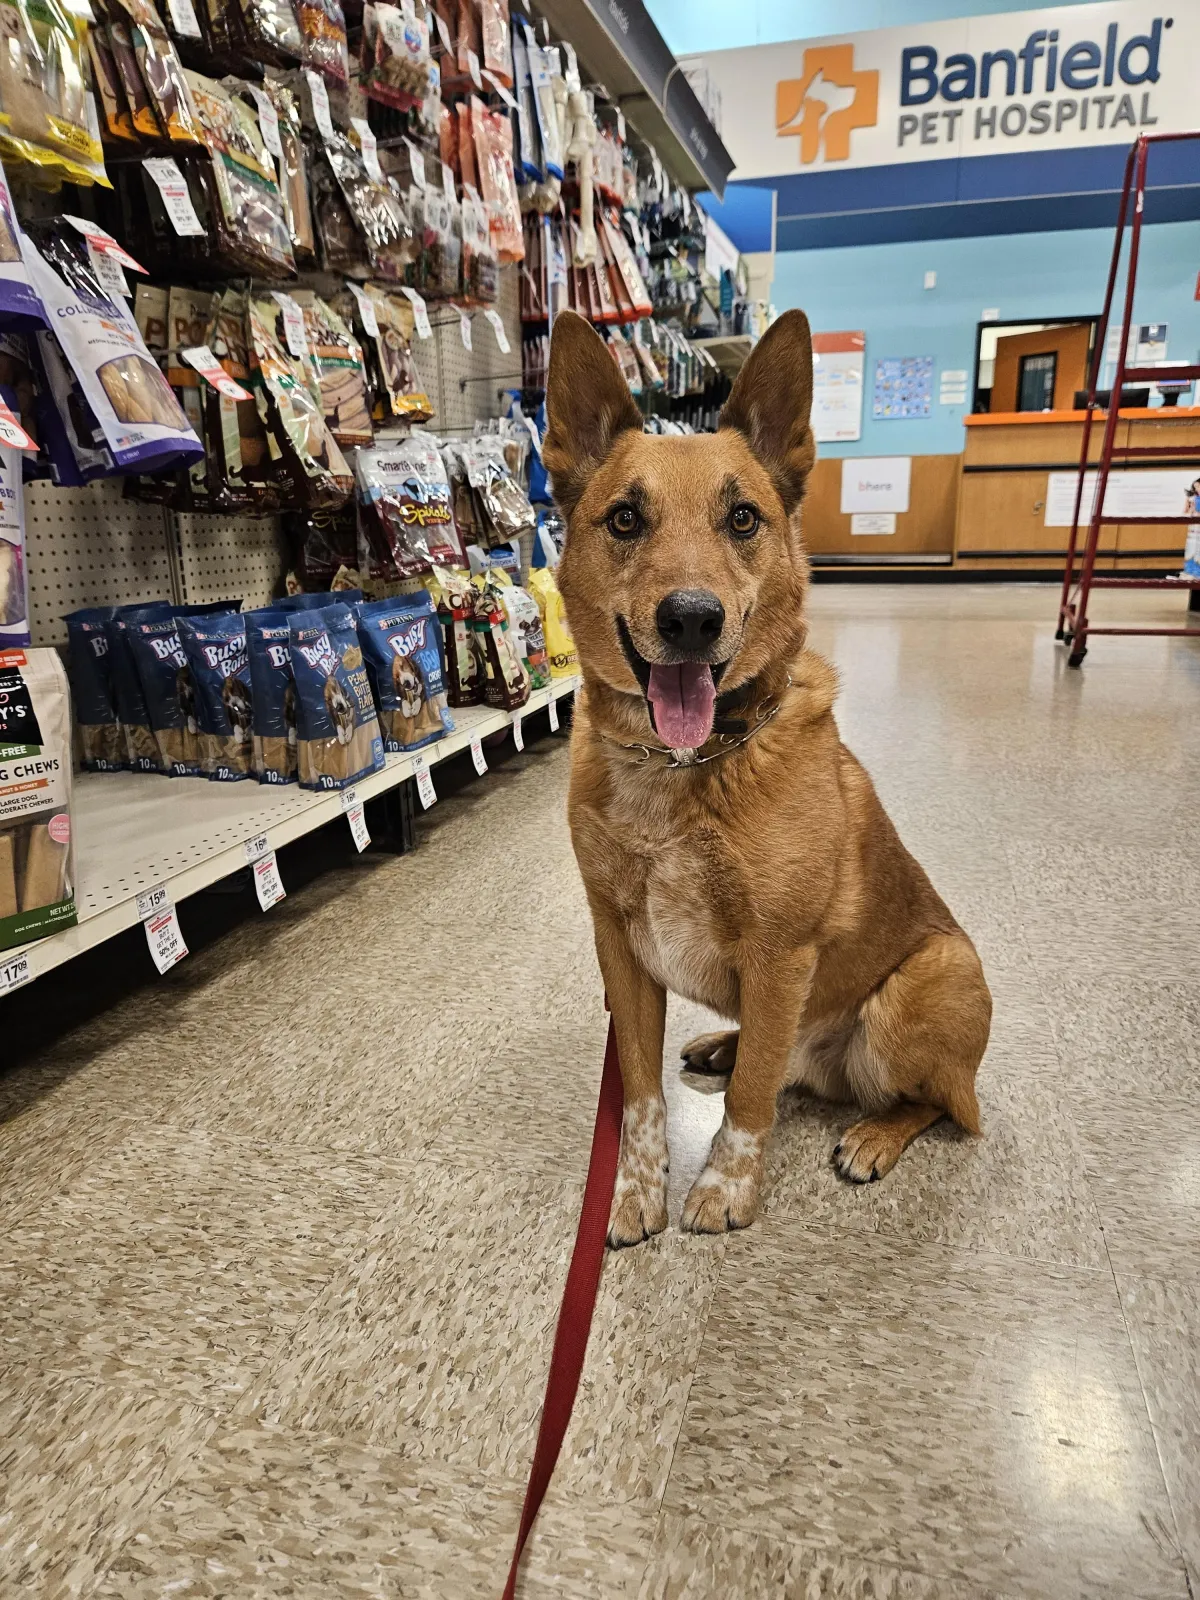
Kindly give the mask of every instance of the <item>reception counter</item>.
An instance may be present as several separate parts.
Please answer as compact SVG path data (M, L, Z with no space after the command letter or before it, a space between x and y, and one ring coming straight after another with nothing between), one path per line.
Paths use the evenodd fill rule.
M959 489L954 564L957 569L1010 570L1036 575L1062 570L1070 528L1061 524L1061 490L1056 496L1050 474L1074 473L1078 466L1085 413L1072 411L968 415ZM1097 571L1171 571L1181 564L1185 529L1178 524L1113 524L1103 529ZM1117 445L1178 447L1200 460L1200 408L1121 409L1115 441ZM1106 418L1100 413L1093 420L1088 459L1098 459ZM1135 459L1125 471L1161 470L1173 466L1171 460ZM1114 470L1124 467L1120 457L1114 457Z

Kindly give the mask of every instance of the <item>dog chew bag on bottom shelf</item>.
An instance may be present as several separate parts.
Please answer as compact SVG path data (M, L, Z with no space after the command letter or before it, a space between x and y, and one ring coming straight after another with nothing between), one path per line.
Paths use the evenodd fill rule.
M161 773L165 771L150 721L150 716L128 632L129 621L171 618L173 608L168 600L118 608L104 622L108 650L113 698L124 750L124 765L132 771Z
M198 776L203 771L194 679L180 638L180 619L170 613L165 617L125 618L125 633L135 661L150 725L159 756L159 769L172 777Z
M0 650L0 949L71 926L76 920L73 886L71 810L71 720L67 678L57 651L48 648Z
M237 781L251 776L252 750L252 700L245 617L236 611L210 616L179 617L179 634L191 672L198 725L201 771L213 781Z
M274 785L296 782L298 767L297 744L296 693L290 653L290 614L281 609L269 608L246 613L246 630L251 686L252 714L252 766L260 783Z
M116 607L106 606L79 609L64 616L68 634L68 668L80 746L80 764L84 770L103 771L122 770L128 766L128 758L115 707L110 646L105 624L115 616Z
M344 605L334 605L322 610L304 611L290 615L290 648L296 691L299 781L303 787L320 790L342 789L382 768L385 762L383 742L361 647L351 611Z
M448 708L443 663L442 631L431 597L425 592L411 597L371 602L356 606L357 625L387 751L414 750L440 739L455 728Z

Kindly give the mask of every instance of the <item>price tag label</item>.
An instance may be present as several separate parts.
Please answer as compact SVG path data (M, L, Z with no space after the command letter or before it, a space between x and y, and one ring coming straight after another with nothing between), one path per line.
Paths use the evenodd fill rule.
M268 836L264 834L250 839L245 842L244 849L247 863L252 864L266 854L269 848Z
M447 23L440 13L434 11L434 17L438 34L444 51L450 55L454 54L453 43Z
M253 864L253 873L256 893L261 908L264 912L287 896L280 879L275 851L271 849Z
M360 286L353 282L349 282L349 287L357 303L364 332L370 337L379 337L379 327L375 307L370 297Z
M479 58L473 50L467 49L468 66L471 78L476 88L482 93L483 87Z
M486 758L483 749L481 736L476 734L471 737L470 744L470 751L476 773L483 776L488 770Z
M428 809L438 800L429 767L427 758L423 752L416 752L413 757L413 764L418 793L424 809Z
M522 419L529 434L533 449L538 458L541 459L542 442L535 421L527 415L523 415Z
M202 39L201 30L192 0L168 0L168 8L174 30L180 37L196 39Z
M426 174L424 153L406 137L403 141L409 153L410 165L414 186L422 190L426 189Z
M31 976L27 955L22 954L0 962L0 995L21 986L30 980Z
M279 129L278 113L267 93L251 85L250 92L259 113L259 123L261 136L265 147L276 159L282 162L283 152Z
M310 354L306 332L303 312L292 296L282 291L273 291L272 295L281 309L283 320L285 341L291 354L298 358L306 358Z
M370 842L370 836L365 820L364 809L361 803L346 809L346 814L355 846L360 853L365 850Z
M369 176L376 181L383 181L383 174L378 157L376 137L365 118L351 117L351 123L358 134L364 163Z
M90 265L103 293L115 301L122 297L131 297L132 292L120 263L108 254L99 250L89 242L87 246Z
M492 89L511 110L518 110L517 102L511 93L490 70L482 69L482 77L487 79Z
M457 188L453 170L448 163L442 162L443 190L448 199L455 200L457 197Z
M401 292L409 299L413 307L415 331L422 338L428 338L432 336L432 329L429 319L426 303L423 298L416 290L404 286ZM468 341L467 348L471 347Z
M19 451L37 451L38 445L27 433L11 410L0 399L0 444Z
M463 346L468 352L472 351L472 335L471 318L469 314L460 308L459 312L460 320L460 329Z
M549 711L549 723L551 731L558 731L560 726L558 703L556 699L551 698L548 709Z
M162 974L189 954L178 923L176 908L169 902L164 908L144 921L148 946L158 972Z
M522 714L518 711L513 713L512 722L513 743L519 752L524 750Z
M511 348L500 313L492 307L485 311L485 317L492 327L495 333L497 344L501 353L508 354Z
M167 157L155 157L144 160L144 168L157 186L169 219L177 235L184 237L204 236L206 230L194 208L186 181L175 160Z
M63 219L77 229L93 248L111 256L123 266L144 275L147 270L124 250L113 237L100 227L86 220L65 213Z
M247 401L253 396L227 374L209 348L202 346L180 350L180 358L197 371L223 396L233 401Z
M333 140L334 132L326 84L320 74L310 69L305 69L305 76L310 92L314 117L317 128L323 139Z
M145 921L170 904L170 895L166 886L161 884L137 895L136 903L139 920Z

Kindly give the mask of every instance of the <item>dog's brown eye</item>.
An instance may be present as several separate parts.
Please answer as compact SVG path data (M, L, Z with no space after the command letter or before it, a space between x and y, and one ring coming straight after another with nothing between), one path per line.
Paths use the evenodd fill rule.
M753 535L758 529L760 520L758 513L750 505L738 505L733 510L730 516L730 529L735 536L742 538L747 538Z
M611 513L608 519L608 530L617 538L632 538L641 532L642 524L639 514L630 506L620 506Z

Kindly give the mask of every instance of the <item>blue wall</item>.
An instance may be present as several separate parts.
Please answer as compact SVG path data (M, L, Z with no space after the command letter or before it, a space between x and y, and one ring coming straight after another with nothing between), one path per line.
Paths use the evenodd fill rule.
M998 308L1000 319L1031 319L1100 312L1113 234L1107 229L909 242L780 253L776 259L773 299L778 310L799 306L807 312L815 332L862 328L866 334L863 436L857 443L819 446L826 456L955 453L963 448L962 406L938 405L938 376L943 368L966 369L971 382L976 330L983 308ZM1144 232L1134 321L1169 323L1168 356L1178 360L1196 360L1200 351L1200 303L1193 299L1200 262L1200 222L1183 222L1148 227ZM934 355L933 415L927 420L874 421L871 416L874 363L886 357ZM938 272L937 288L927 291L922 286L926 269Z
M742 0L736 7L727 0L646 0L647 9L672 52L677 56L738 47L978 15L1040 8L1020 0ZM1054 0L1057 5L1087 3L1087 0Z

